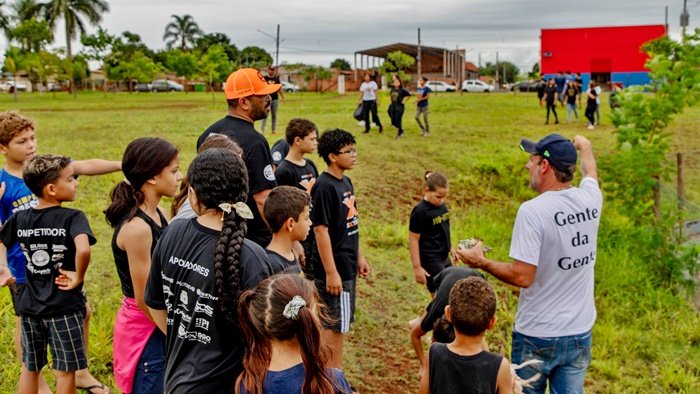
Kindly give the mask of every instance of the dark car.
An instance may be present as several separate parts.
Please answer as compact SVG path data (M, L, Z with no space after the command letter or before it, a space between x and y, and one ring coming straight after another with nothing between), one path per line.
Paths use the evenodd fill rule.
M537 90L538 84L541 82L537 81L521 81L516 83L511 86L511 91L515 91L516 89L521 92L533 92Z

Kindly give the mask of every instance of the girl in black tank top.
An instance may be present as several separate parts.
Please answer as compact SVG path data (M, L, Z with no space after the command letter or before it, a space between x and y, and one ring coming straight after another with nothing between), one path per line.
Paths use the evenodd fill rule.
M157 138L141 138L131 142L127 147L122 160L122 170L126 178L115 186L110 196L112 201L105 211L106 219L115 230L112 240L112 249L124 299L115 319L113 351L115 378L118 387L121 391L132 394L156 392L163 392L164 364L165 360L164 335L156 327L144 301L144 294L151 263L151 253L168 222L158 207L162 196L175 197L182 175L179 170L179 151L167 141ZM159 378L151 379L152 374L160 374Z

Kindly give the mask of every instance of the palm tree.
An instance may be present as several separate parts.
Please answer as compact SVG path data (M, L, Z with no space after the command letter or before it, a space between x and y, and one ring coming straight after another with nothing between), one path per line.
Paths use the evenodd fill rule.
M203 33L193 18L189 15L180 16L176 15L172 15L173 21L166 26L165 33L163 38L168 48L172 48L178 41L181 51L187 51L187 43L194 45L197 37L203 34Z
M66 53L69 64L72 64L72 51L71 42L76 36L78 32L85 34L85 23L83 17L93 24L99 23L102 18L102 13L109 12L109 6L106 0L49 0L48 2L39 4L39 9L53 30L58 19L64 18L66 38ZM70 76L70 92L74 93L74 79L71 71Z
M18 22L26 21L39 15L40 7L36 0L18 0L12 4L11 7L14 12L15 17Z
M9 40L9 36L10 24L9 18L6 14L5 16L3 9L5 4L4 2L0 2L0 31L2 31Z

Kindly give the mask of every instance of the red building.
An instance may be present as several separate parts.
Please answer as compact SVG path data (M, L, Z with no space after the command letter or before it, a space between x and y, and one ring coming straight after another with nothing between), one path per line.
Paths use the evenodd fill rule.
M610 81L627 85L645 84L649 82L648 70L644 67L648 57L641 49L642 45L648 41L662 37L666 34L665 25L648 25L644 26L595 27L585 28L549 29L541 29L541 71L545 78L556 75L559 71L569 71L581 74L586 86L591 79L601 84L606 84Z

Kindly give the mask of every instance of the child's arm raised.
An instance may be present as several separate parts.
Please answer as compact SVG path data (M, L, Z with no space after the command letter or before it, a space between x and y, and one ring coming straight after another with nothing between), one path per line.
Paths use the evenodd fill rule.
M330 295L339 296L342 290L342 281L335 265L333 254L331 241L327 226L323 225L318 225L314 227L314 234L315 234L320 257L326 274L326 290Z
M55 283L61 291L62 290L66 291L76 288L84 279L85 273L89 264L90 256L90 242L87 234L82 233L75 236L74 241L76 250L75 255L75 271L67 271L59 268L60 275L55 279Z
M91 159L87 160L77 160L71 162L76 175L100 175L115 172L121 170L121 161L111 161L100 159Z
M422 284L426 284L427 278L430 275L422 268L420 263L419 244L420 234L409 231L409 250L415 279L417 283Z

